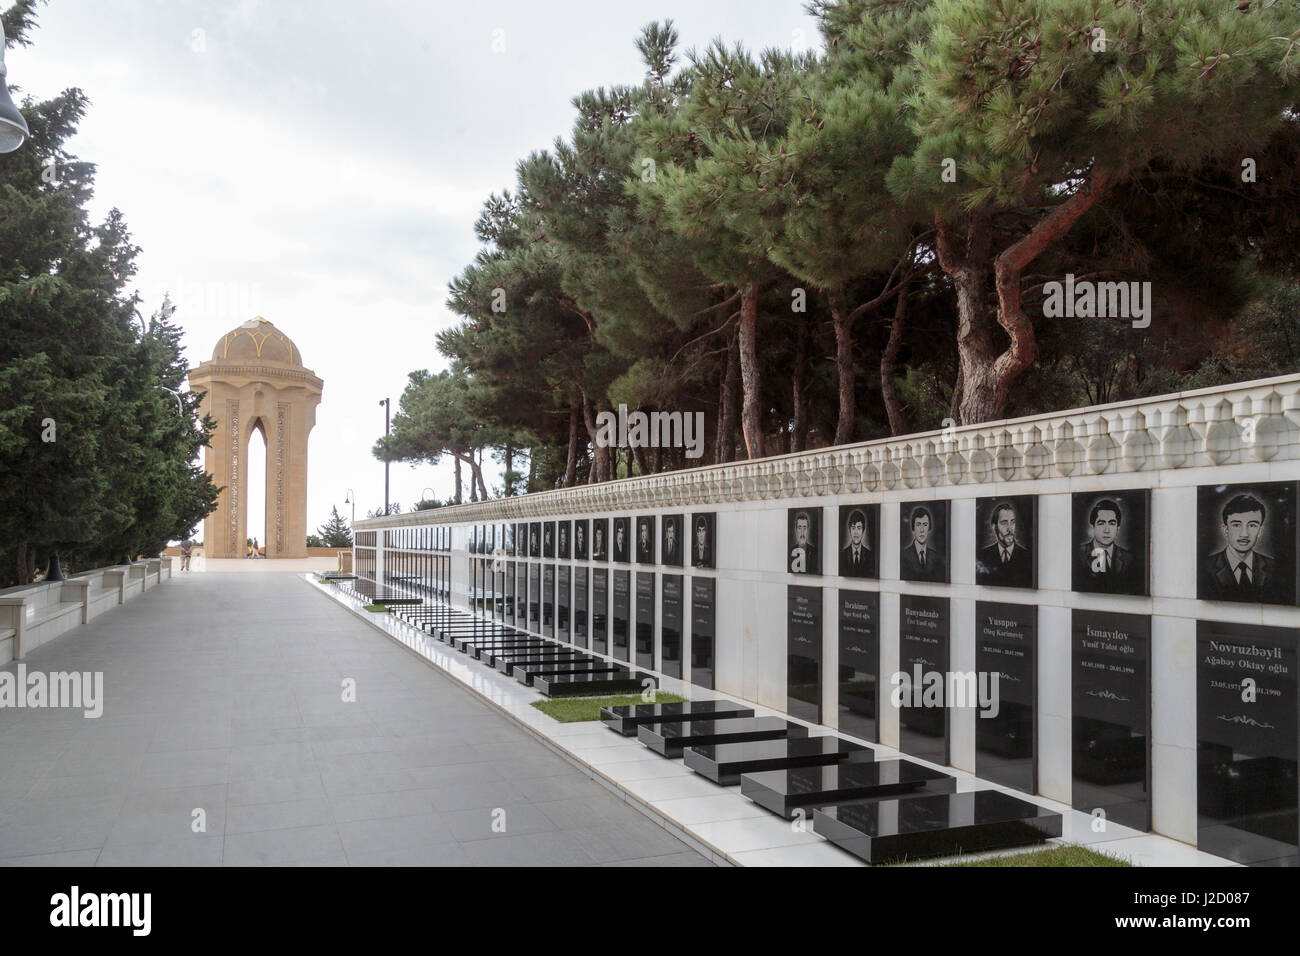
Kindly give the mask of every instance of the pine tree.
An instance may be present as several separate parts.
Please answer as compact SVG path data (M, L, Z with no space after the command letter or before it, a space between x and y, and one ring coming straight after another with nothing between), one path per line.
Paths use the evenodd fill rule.
M346 521L338 512L336 506L332 506L331 515L325 524L318 527L317 532L322 542L322 547L339 548L347 548L352 546L353 540L352 533Z

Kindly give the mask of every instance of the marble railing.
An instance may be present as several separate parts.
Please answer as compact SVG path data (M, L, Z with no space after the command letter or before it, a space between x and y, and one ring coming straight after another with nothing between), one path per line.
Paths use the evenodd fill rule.
M838 446L750 461L723 464L358 521L357 529L392 528L432 524L489 522L535 516L588 513L884 491L899 488L921 488L1290 460L1300 457L1300 374L1105 405Z

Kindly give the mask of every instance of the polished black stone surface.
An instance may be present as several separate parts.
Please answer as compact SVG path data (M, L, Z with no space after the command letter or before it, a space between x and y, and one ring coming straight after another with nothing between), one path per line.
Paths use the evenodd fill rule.
M592 662L598 659L591 655L578 651L524 652L508 651L504 652L494 652L483 657L484 661L501 672L507 674L513 674L515 666L529 666L547 664L575 664Z
M632 671L622 675L583 675L579 674L557 675L539 675L532 681L532 686L546 696L555 697L588 696L642 692L648 687L657 686L657 679L641 671Z
M585 648L589 646L589 609L590 605L589 586L589 569L585 567L574 567L573 609L572 628L572 643L579 647Z
M807 727L776 717L752 717L725 719L702 719L679 723L666 723L638 726L638 740L656 752L673 757L681 756L683 748L691 746L807 736Z
M879 593L874 591L840 590L838 596L839 677L838 685L839 731L873 742L879 741L878 709L879 705Z
M542 633L549 638L555 638L555 565L546 565L543 570L542 591Z
M592 628L592 648L595 652L603 654L608 652L608 568L597 568L592 570L592 608L591 612Z
M869 864L976 852L1038 843L1061 835L1062 816L1025 800L995 790L924 795L838 805L814 810L814 831Z
M557 588L556 592L557 622L556 638L566 643L571 641L571 602L572 584L571 580L572 568L567 565L562 565L557 568Z
M984 687L992 691L991 675L998 675L994 702L990 705L981 699L976 718L976 776L1031 794L1037 793L1037 709L1037 606L1005 603L976 602L976 670L978 679L990 675Z
M725 786L737 785L743 773L837 763L843 760L874 760L874 754L871 749L835 736L803 737L733 743L696 745L685 748L683 754L685 766L718 784Z
M950 620L949 599L901 595L899 616L900 670L907 680L897 688L891 687L890 693L900 692L899 723L900 751L939 764L949 764L948 744L949 718L943 678L949 670L949 652ZM929 691L935 685L936 674L938 694Z
M617 676L629 673L626 665L614 663L604 660L594 660L586 663L541 663L517 665L512 672L520 683L531 685L538 676L544 675L554 677L569 675L574 676Z
M612 607L612 640L611 655L619 661L630 661L629 631L630 627L631 597L630 571L615 569L613 576Z
M1206 621L1197 621L1198 849L1249 865L1300 866L1298 833L1297 734L1300 688L1297 684L1297 633L1296 629Z
M692 683L710 689L714 688L715 679L716 593L716 581L712 578L693 576L691 580L691 638L690 653L691 667L688 680Z
M626 736L634 736L639 726L673 722L677 723L707 717L713 719L748 717L754 716L753 708L726 700L709 701L688 701L679 703L647 704L607 707L601 708L601 721L608 727Z
M489 655L511 652L519 653L534 652L540 652L556 648L560 646L552 643L535 645L527 645L519 644L513 645L471 644L464 648L465 653L475 659L486 661Z
M528 629L535 633L540 633L541 619L541 567L538 563L529 564L528 607Z
M1202 486L1197 489L1198 531L1197 597L1202 600L1289 605L1296 604L1297 578L1296 574L1297 482L1287 482Z
M816 587L787 586L787 712L792 716L815 723L821 723L822 602L821 589Z
M818 766L744 773L740 779L741 793L769 811L788 818L794 817L797 809L923 793L955 792L956 779L951 775L904 758L883 761L849 760Z
M655 574L651 572L636 572L636 597L635 662L639 667L653 668L655 661L654 631L655 619Z
M1072 613L1072 807L1094 815L1100 809L1108 820L1140 830L1150 830L1151 730L1150 677L1151 617L1076 609Z
M526 627L526 618L528 594L527 583L527 575L528 565L524 562L518 562L515 568L516 582L513 615L510 619L510 623L520 627Z
M680 678L682 674L682 646L684 605L683 576L679 574L664 574L661 589L661 669L667 676Z
M455 647L462 652L477 656L477 652L484 650L495 650L520 649L532 647L543 648L556 646L551 642L547 642L539 638L493 636L489 635L481 637L459 637L450 642Z

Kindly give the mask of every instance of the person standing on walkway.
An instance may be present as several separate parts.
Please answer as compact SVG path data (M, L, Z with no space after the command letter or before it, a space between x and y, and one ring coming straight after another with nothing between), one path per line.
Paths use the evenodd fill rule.
M186 538L181 545L181 570L184 572L190 570L190 565L194 544L193 540Z

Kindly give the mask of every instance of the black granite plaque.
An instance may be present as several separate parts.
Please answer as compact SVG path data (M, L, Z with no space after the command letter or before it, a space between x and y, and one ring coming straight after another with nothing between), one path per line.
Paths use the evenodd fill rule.
M557 639L566 643L571 642L570 619L571 597L571 567L567 565L560 565L557 570L557 591L556 595L557 613Z
M901 595L899 615L899 651L900 671L891 681L891 701L899 711L899 749L903 752L939 764L949 764L949 726L946 687L949 664L950 618L949 599Z
M557 522L557 554L560 559L567 560L571 558L571 545L570 536L571 522L566 520Z
M656 563L655 555L656 545L655 515L636 517L636 536L635 551L637 564L652 564Z
M573 554L574 560L587 560L589 556L589 522L586 518L574 521L574 533Z
M608 569L597 568L592 570L592 607L591 611L592 631L592 650L599 654L606 654L608 650Z
M787 711L791 716L817 723L821 723L822 602L821 589L815 587L787 586Z
M788 509L787 519L788 527L787 538L786 569L791 573L817 575L821 574L821 508L814 505Z
M1296 603L1296 482L1202 486L1198 488L1198 551L1197 598L1205 600L1291 605Z
M515 526L512 522L504 526L502 538L503 540L503 549L506 556L511 557L515 556L515 545L516 537Z
M545 637L555 638L555 565L544 565L543 570L543 599L542 630Z
M588 582L589 568L579 566L574 568L573 634L573 643L580 648L587 648L589 636L588 625L589 605Z
M978 498L975 513L975 580L978 585L992 587L1036 588L1037 582L1037 497L1032 495Z
M629 639L631 604L631 594L630 571L616 569L614 572L612 594L612 656L621 661L629 661L630 648Z
M509 623L519 626L525 626L526 622L527 594L527 570L528 566L526 562L517 562L515 566L516 581L515 596L513 615Z
M682 567L685 550L688 545L685 538L683 515L677 515L666 515L662 517L662 530L660 550L660 563L672 567Z
M609 520L605 518L596 518L591 521L592 530L591 549L591 559L597 561L609 561Z
M976 602L976 672L974 686L964 685L969 707L971 691L975 694L976 716L976 775L1031 794L1037 792L1036 732L1037 608L1031 605Z
M716 582L713 578L691 577L691 667L689 679L691 683L710 689L715 687Z
M528 553L530 557L537 558L541 557L541 522L532 522L529 526L529 548Z
M681 574L664 574L662 584L662 617L661 624L662 658L661 669L665 675L680 678L682 673L683 579Z
M1074 609L1072 613L1072 720L1073 808L1140 830L1150 830L1150 647L1151 617Z
M900 503L900 578L905 581L913 581L947 583L950 579L949 552L949 503L946 499L921 502Z
M691 525L689 547L689 567L704 569L712 569L716 567L715 560L716 538L715 531L716 515L712 513L694 513L691 518Z
M1071 545L1072 589L1079 592L1139 595L1149 594L1149 489L1113 491L1075 493L1072 497L1072 541Z
M555 545L556 523L552 521L548 521L543 524L543 558L555 558Z
M515 524L515 528L516 550L519 557L529 557L529 524L520 522Z
M873 742L879 742L878 710L879 702L879 594L874 592L840 589L838 616L839 662L838 701L839 731Z
M636 597L635 661L637 666L654 669L655 653L654 639L655 619L655 574L651 572L637 572L635 585Z
M541 567L538 563L529 564L528 622L529 629L536 633L540 633L542 596L541 591Z
M1296 629L1197 621L1198 849L1247 865L1300 866L1300 837L1298 831L1297 723L1300 719Z
M631 563L631 546L630 519L626 517L615 517L613 521L612 553L614 562L623 563Z

